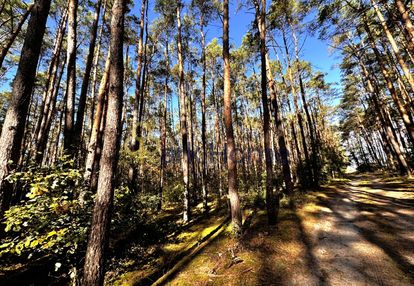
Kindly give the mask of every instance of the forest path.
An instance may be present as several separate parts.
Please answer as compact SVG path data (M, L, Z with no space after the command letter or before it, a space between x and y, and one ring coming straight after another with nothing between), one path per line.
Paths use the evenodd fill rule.
M320 284L333 285L414 285L414 189L411 184L403 181L390 181L374 175L353 175L349 181L336 182L325 189L318 197L318 212L316 217L310 219L302 217L304 229L310 239L311 251L316 263L315 269L322 279Z
M383 174L371 175L350 175L347 179L335 180L317 191L298 193L295 197L295 208L287 208L288 202L284 199L277 226L268 226L265 211L259 211L253 220L241 243L236 243L227 235L222 235L209 245L174 277L169 281L168 285L301 285L350 285L354 286L365 285L414 285L414 182L401 178L387 178Z

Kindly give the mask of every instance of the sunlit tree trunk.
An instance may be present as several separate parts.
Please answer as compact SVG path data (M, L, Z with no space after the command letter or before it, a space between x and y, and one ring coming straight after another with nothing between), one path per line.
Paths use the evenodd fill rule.
M226 138L227 142L226 147L228 174L228 191L230 203L233 233L237 236L241 235L242 225L242 217L238 192L237 181L237 171L236 150L234 138L232 118L232 111L231 107L232 103L231 96L230 65L229 26L229 5L228 0L223 0L223 40L224 84L224 91L223 95L224 101L224 121L226 132Z
M115 0L112 10L110 50L110 65L108 101L108 112L106 116L106 121L103 150L100 166L100 171L94 209L93 209L91 229L87 247L84 267L82 285L89 286L103 285L104 277L105 251L108 241L108 236L111 218L111 213L114 191L114 177L118 161L120 140L122 128L121 121L123 98L123 83L124 77L123 54L124 24L124 18L127 2L126 0Z
M104 112L105 99L105 95L107 91L109 77L110 67L110 60L111 56L108 54L106 61L104 70L98 92L96 108L92 125L92 129L90 138L88 146L85 168L84 179L86 183L87 189L91 184L91 178L93 171L93 167L95 163L96 157L96 152L97 146L99 139L99 135L102 123L102 115ZM79 199L80 203L83 204L85 200L86 190L80 194Z
M189 192L189 170L188 163L189 165L188 150L188 141L187 118L187 102L185 89L184 66L182 43L181 34L181 5L182 5L181 1L177 5L176 11L177 25L177 49L178 55L179 77L179 84L180 126L180 131L182 144L181 159L182 171L182 175L184 191L184 198L183 205L184 209L183 214L183 221L186 222L190 219Z
M395 4L400 14L401 18L403 21L404 27L408 33L410 37L411 44L414 46L414 27L412 23L412 21L410 17L409 12L403 0L395 0Z
M387 23L380 10L375 0L370 0L373 5L375 11L380 21L380 23L390 43L395 56L404 73L411 88L412 92L414 92L414 79L405 61L401 55L400 50L392 34L387 25ZM362 21L366 21L365 19Z
M38 62L47 19L50 7L50 0L37 0L32 10L27 29L15 78L14 78L12 90L12 98L5 117L0 138L0 177L0 218L2 218L4 210L8 209L11 196L12 188L5 178L14 170L19 159L28 109L34 84L36 73L36 69Z
M373 38L371 34L371 30L365 22L365 28L369 38L369 42L372 49L378 62L380 69L386 83L387 88L391 95L397 109L402 118L408 133L410 139L412 144L414 144L414 125L410 118L406 108L401 102L396 91L387 69L379 52L376 46Z
M56 82L58 75L58 68L60 64L60 57L63 40L64 37L67 19L67 9L62 16L61 21L59 25L52 57L48 71L48 78L46 83L46 87L43 98L43 102L41 107L34 134L34 140L35 146L34 151L35 163L41 163L44 156L44 149L46 145L47 137L49 131L47 127L50 122L54 112L54 107L60 84L56 86Z

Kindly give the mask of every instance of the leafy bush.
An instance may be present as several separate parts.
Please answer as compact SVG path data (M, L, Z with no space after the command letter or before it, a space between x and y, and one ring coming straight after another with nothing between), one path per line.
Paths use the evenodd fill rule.
M53 253L62 255L71 258L86 241L90 217L91 201L81 208L77 199L82 183L82 176L80 170L72 168L72 163L64 159L55 166L43 168L32 166L23 172L17 172L10 175L8 179L16 184L18 192L24 195L20 203L11 207L5 214L2 222L5 226L6 237L0 242L0 258L5 259L16 259L16 256L25 257L29 259Z

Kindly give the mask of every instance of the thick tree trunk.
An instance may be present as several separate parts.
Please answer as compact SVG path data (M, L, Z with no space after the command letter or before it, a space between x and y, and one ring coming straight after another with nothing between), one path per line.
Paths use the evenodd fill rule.
M0 138L0 177L0 218L2 218L4 211L8 208L12 190L10 185L5 178L15 169L20 153L28 109L34 84L36 73L36 69L38 62L47 19L50 7L50 0L37 0L32 9L22 49L19 63L13 83L12 98L5 117Z
M233 233L237 236L241 235L242 227L242 218L239 195L238 196L237 175L237 167L236 150L233 131L232 115L232 111L231 107L232 103L231 96L230 58L229 33L229 5L228 0L223 0L223 56L224 66L223 64L224 72L224 90L223 94L224 102L224 121L226 132L226 138L227 142L226 147L228 174L228 191L230 202L230 207L232 222Z
M412 21L410 17L409 12L406 7L404 1L400 0L395 0L395 4L400 14L401 18L403 21L403 23L404 27L409 35L411 43L411 45L413 45L414 47L414 27Z
M118 161L120 140L122 128L121 121L123 98L123 83L124 77L123 54L124 24L124 18L127 0L115 0L112 10L110 52L110 66L108 104L108 112L106 116L106 121L103 150L100 166L100 171L96 198L92 218L91 230L87 247L82 285L89 286L103 285L104 278L105 250L107 246L114 190L115 173Z
M64 149L66 153L72 157L75 155L76 149L76 143L74 131L74 114L76 91L76 65L77 35L77 16L78 0L69 0L68 15L68 23L67 46L67 78L65 115L64 136Z
M188 142L187 119L187 104L185 88L184 77L184 68L183 55L181 33L181 2L179 2L176 9L177 15L177 45L179 73L179 84L180 126L180 130L182 141L181 163L182 167L184 189L183 216L183 221L186 222L190 219L189 193L189 170L188 166L189 162L188 153Z

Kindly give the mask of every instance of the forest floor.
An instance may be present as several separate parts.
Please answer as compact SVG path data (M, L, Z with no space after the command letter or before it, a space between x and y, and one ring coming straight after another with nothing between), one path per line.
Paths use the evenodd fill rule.
M383 175L353 175L348 178L331 182L319 191L298 194L294 199L295 207L291 209L285 199L277 226L267 226L265 212L258 211L240 242L234 241L229 234L229 227L224 227L224 231L207 241L200 251L179 265L178 269L165 275L158 284L177 285L414 285L414 182L401 178L387 178ZM119 284L130 284L125 280Z

